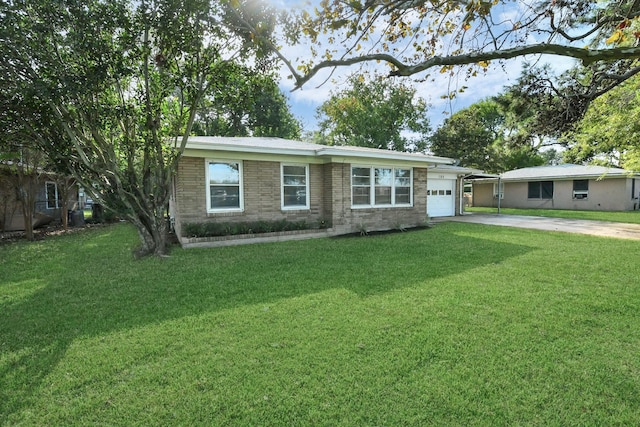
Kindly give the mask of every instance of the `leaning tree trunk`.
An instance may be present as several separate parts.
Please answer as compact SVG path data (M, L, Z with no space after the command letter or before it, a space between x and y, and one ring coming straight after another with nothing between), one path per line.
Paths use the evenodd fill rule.
M129 217L129 221L135 226L140 238L141 245L135 252L136 256L141 257L149 255L164 256L168 254L168 228L167 221L164 215L165 209L154 210L151 212L144 212L140 211Z
M18 172L18 179L19 191L21 195L20 200L23 215L25 238L30 241L33 241L35 237L34 232L34 227L33 223L34 221L36 197L37 188L34 182L36 179L28 175L23 171Z

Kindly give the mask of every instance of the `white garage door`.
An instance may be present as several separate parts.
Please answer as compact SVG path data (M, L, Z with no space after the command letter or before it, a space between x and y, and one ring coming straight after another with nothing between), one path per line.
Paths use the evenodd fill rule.
M427 182L427 213L430 217L455 216L455 180L447 179L437 179L429 178Z

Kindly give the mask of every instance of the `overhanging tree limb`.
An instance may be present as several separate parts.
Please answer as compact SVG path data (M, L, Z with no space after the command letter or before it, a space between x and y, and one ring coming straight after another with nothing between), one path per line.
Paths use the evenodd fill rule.
M321 69L343 66L348 66L367 62L378 61L385 62L396 68L390 72L388 76L411 76L438 66L445 66L468 65L500 59L510 59L527 55L543 55L541 54L569 57L581 60L585 66L600 61L610 61L636 59L640 58L640 47L623 47L604 49L589 49L558 44L541 43L532 45L492 51L488 52L473 52L465 54L449 56L435 56L427 60L414 65L405 64L390 54L383 53L363 55L350 58L323 61L317 64L304 75L294 72L292 66L288 67L294 74L297 89L313 78Z

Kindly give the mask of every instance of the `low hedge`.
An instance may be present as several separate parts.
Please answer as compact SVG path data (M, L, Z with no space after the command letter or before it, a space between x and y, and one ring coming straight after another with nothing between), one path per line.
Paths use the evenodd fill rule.
M228 236L246 234L261 234L266 233L299 230L325 229L330 227L329 222L322 220L318 222L310 223L306 221L296 221L278 220L276 221L233 222L216 222L188 223L183 226L182 233L183 237L196 237L194 238L209 237Z

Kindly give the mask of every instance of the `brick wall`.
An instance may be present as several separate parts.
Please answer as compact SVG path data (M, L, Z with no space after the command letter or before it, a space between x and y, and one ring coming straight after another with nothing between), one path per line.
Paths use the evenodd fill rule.
M279 162L247 160L243 161L244 212L207 213L205 161L201 158L183 157L180 162L175 183L175 216L178 231L181 223L195 223L211 221L232 222L244 222L264 220L282 220L296 221L305 220L311 224L328 219L337 231L347 233L365 229L370 231L422 225L426 218L426 192L427 168L413 168L413 176L414 206L406 208L351 208L351 166L347 163L311 164L309 168L310 186L310 209L298 210L281 210L281 182Z

